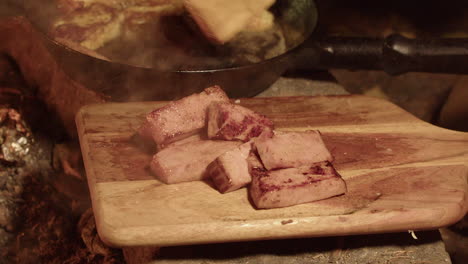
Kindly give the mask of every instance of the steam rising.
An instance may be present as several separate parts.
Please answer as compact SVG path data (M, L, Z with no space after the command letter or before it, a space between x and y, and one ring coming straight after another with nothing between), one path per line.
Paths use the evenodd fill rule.
M190 17L182 10L169 5L182 1L160 0L93 0L57 0L51 1L41 0L39 1L27 1L28 17L45 32L72 49L98 59L71 52L47 41L49 49L66 74L75 81L114 101L171 100L196 92L215 84L221 85L231 96L251 96L261 91L262 87L271 84L284 70L284 66L272 65L267 69L249 68L212 72L195 70L223 69L258 62L276 56L297 45L299 42L291 43L284 21L283 14L289 9L289 3L300 0L277 0L278 5L274 6L270 15L266 14L264 20L260 20L261 31L250 30L242 32L231 42L221 46L213 45L204 37ZM109 23L114 23L122 17L117 33L100 45L84 47L81 43L88 37L97 39L106 37L98 33ZM70 30L69 35L76 37L76 41L57 36L56 26L63 26L69 24L68 28L62 28L62 34ZM97 17L86 13L96 9L100 10L102 17ZM270 27L264 27L269 20L275 23ZM303 28L296 28L296 32L300 32ZM109 63L105 60L122 63ZM82 24L70 25L77 22ZM181 72L174 70L186 70Z
M274 24L274 16L268 12L259 17L250 28L241 33L232 41L222 46L217 46L210 43L201 32L189 16L184 12L182 0L165 1L161 0L106 1L102 0L57 0L59 14L52 23L50 32L55 39L74 49L92 56L97 53L111 60L131 65L162 70L213 69L230 67L258 62L278 55L286 51L284 38L280 27ZM80 44L83 48L77 49L77 45L69 45L71 41Z

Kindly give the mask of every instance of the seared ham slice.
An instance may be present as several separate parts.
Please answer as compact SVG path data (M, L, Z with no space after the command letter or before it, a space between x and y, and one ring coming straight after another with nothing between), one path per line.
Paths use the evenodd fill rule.
M324 161L334 161L332 156L326 147L321 137L320 132L313 130L302 132L290 132L278 133L271 137L262 136L255 139L254 143L263 164L267 170L279 169L297 167L298 167Z
M206 124L207 107L214 102L228 102L229 100L227 96L219 86L214 86L207 89L200 93L191 95L170 103L164 107L154 110L146 116L146 124L143 124L139 134L147 135L149 132L160 150L170 143L177 141L198 133L202 131Z
M268 118L240 105L223 102L217 102L211 104L208 108L208 137L212 139L233 140L239 140L246 142L253 138L258 136L263 133L267 134L269 136L273 136L273 123Z
M241 142L233 141L196 140L183 144L175 144L164 149L154 155L150 166L152 171L160 181L168 184L191 181L200 180L204 179L208 165L220 155L242 144Z
M212 180L215 186L221 193L225 193L233 191L243 187L251 182L251 177L249 171L248 157L249 157L252 147L252 142L247 142L223 154L214 160L208 167L208 175Z
M269 171L258 169L252 171L252 182L250 188L250 195L257 208L274 208L285 207L324 199L339 195L346 192L346 185L344 181L329 162L323 162L301 167Z

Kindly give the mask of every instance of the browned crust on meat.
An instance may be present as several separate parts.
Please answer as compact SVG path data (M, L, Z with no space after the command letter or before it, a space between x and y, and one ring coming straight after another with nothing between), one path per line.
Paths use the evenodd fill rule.
M210 124L216 123L217 132L209 131L209 137L214 139L227 140L239 140L246 142L253 138L257 137L263 134L269 135L269 137L273 136L274 123L265 116L242 106L224 102L218 102L210 105L208 111L210 112L209 117L213 119L208 119L209 125L209 129L216 127ZM242 120L239 120L239 116L235 117L232 116L233 113L243 115ZM211 113L217 111L217 113Z
M209 98L213 101L228 101L229 99L223 90L218 86L216 85L205 89L202 93L192 95L170 103L167 105L153 111L147 115L146 119L152 125L153 129L152 135L155 142L162 147L170 143L190 136L200 132L204 128L206 121L206 112L208 104L203 110L200 116L194 118L201 119L199 120L191 120L184 116L179 116L178 113L182 110L187 112L190 110L183 109L186 104L190 104L190 100L199 100L199 97L204 93L209 96L214 96ZM171 131L172 128L167 131L167 124L172 123L179 123L182 125L192 122L200 123L199 126L187 131L176 131L178 132ZM178 120L172 120L175 116ZM201 120L203 121L201 122L196 122Z
M269 171L262 169L255 169L251 170L252 176L252 182L250 192L252 198L257 208L272 208L290 206L297 204L305 203L328 198L345 193L347 188L345 182L334 168L330 162L323 162L314 164L309 167L299 167L295 173L300 172L304 176L302 180L297 181L297 174L291 174L296 176L296 182L291 178L280 178L282 182L271 182L270 177L280 176L272 174L280 170ZM300 196L303 198L298 198L288 201L289 197L284 196L290 192L302 192L305 196L306 192L314 190L321 191L318 195L311 193L310 197ZM326 186L331 188L328 192Z
M216 159L208 166L207 171L207 177L210 178L220 193L224 193L228 190L233 186L232 183L231 179L227 177L227 174L223 166L219 163L218 159Z

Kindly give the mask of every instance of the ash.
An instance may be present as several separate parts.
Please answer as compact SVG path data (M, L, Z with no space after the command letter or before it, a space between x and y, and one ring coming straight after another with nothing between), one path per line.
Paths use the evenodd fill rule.
M26 173L25 168L34 163L29 154L34 141L29 130L21 119L20 115L15 109L9 108L0 108L0 246L4 246L12 239L15 228L15 218L17 218L18 205L21 200L21 194L23 191L23 184Z

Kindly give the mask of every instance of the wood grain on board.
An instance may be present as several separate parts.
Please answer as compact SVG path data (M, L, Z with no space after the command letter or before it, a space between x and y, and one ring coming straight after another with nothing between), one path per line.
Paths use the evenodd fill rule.
M312 203L279 209L257 210L252 206L245 188L228 194L220 194L206 182L192 182L169 185L158 182L147 168L152 156L131 138L142 122L146 113L165 104L164 102L112 103L85 106L78 114L76 120L99 234L106 243L120 247L152 245L159 246L267 239L376 233L412 230L433 229L451 224L462 218L468 210L468 133L446 130L421 121L393 104L379 99L353 95L349 96L294 97L241 99L240 104L266 115L273 120L277 129L295 131L319 128L326 144L336 159L334 164L347 183L348 191L345 195Z

